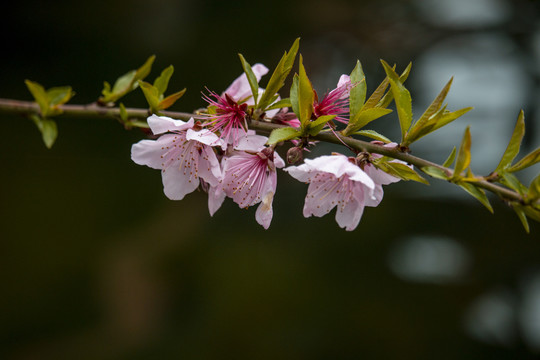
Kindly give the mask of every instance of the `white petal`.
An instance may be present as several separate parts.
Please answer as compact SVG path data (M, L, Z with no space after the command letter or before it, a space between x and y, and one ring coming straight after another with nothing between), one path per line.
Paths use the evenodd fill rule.
M220 208L226 196L225 192L223 192L220 186L215 186L217 187L210 187L210 188L208 192L208 202L209 212L211 216Z
M216 155L211 147L206 146L202 149L202 153L198 156L200 156L198 168L198 175L212 186L217 186L218 183L222 176L221 168L218 160Z
M162 136L156 140L143 140L133 145L131 151L131 157L134 162L140 165L145 165L155 169L162 169L163 159L160 157L167 151L163 149L171 145L173 140L176 135L168 134Z
M192 176L188 173L184 174L184 169L179 167L179 163L175 163L162 172L162 179L164 187L164 192L167 197L172 200L181 200L185 195L194 191L198 187L199 183L199 179Z
M302 164L298 166L290 166L286 168L282 169L287 172L294 178L302 182L308 182L312 175L311 173L314 171L308 164Z
M256 211L256 221L266 229L268 229L270 225L273 215L273 210L272 205L274 193L275 192L269 191L262 198L262 200Z
M151 115L147 120L151 130L155 135L174 131L180 131L188 129L193 127L194 123L193 117L189 121L185 122L181 120L176 120L169 117L153 115Z
M400 179L389 174L379 169L372 165L365 166L365 170L368 174L373 180L376 184L385 185L386 185L400 181Z
M342 75L341 75L337 85L338 89L340 87L351 83L349 75L344 74Z
M277 168L283 168L285 166L285 162L284 161L277 152L274 152L274 164L276 167Z
M370 197L370 193L366 191L364 193L364 198L365 206L375 207L379 205L382 200L384 193L381 185L376 184L375 188L372 195Z
M238 144L233 148L236 150L253 152L257 152L263 149L268 139L267 137L260 135L253 135L248 133L248 135L244 136L239 139Z
M194 140L210 146L221 146L222 142L216 134L206 129L203 129L199 131L195 131L189 128L186 133L186 140Z
M355 229L359 223L363 213L364 208L364 204L363 200L364 194L361 193L353 199L347 203L344 207L338 206L336 213L336 221L340 227L344 227L347 231L351 231Z

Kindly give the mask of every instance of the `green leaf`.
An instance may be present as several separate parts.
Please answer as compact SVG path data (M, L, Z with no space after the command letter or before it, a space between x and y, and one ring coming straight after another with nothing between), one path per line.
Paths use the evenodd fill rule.
M257 79L254 73L253 73L251 65L247 62L241 54L238 54L242 64L242 66L247 77L248 82L250 86L255 104L255 108L257 108L258 94L258 88L259 88Z
M70 100L74 94L70 86L65 86L63 87L54 87L47 90L47 95L50 105L54 107L55 106L64 104Z
M174 72L174 68L172 64L170 66L164 69L161 73L155 80L153 84L156 89L157 89L159 94L161 95L165 93L168 87L169 82Z
M110 86L106 81L104 84L104 88L102 91L103 96L98 99L102 103L115 102L122 97L139 86L138 80L142 80L148 75L151 70L151 67L155 59L155 55L151 55L141 67L136 70L132 70L117 79L111 91Z
M152 66L153 63L155 59L155 55L151 55L141 67L137 69L134 78L132 82L132 86L131 90L133 90L137 87L138 81L139 80L143 80L150 73Z
M388 157L384 157L379 159L380 160L374 163L377 167L391 175L407 181L411 180L419 182L424 184L429 185L429 182L418 174L416 171L407 165L400 162L396 162L388 161Z
M344 135L348 136L349 134L353 133L362 128L372 121L377 119L392 112L391 109L376 107L374 108L370 108L363 110L359 113L358 113L354 119L351 118L347 127L344 131Z
M299 107L298 96L299 78L297 74L295 74L293 78L290 91L290 96L291 106L293 110L293 111L297 116L298 119L299 117L300 111Z
M540 175L539 175L534 178L529 187L528 196L531 200L539 200L540 198Z
M402 136L402 141L406 140L406 134L410 127L412 122L412 104L411 95L400 80L398 75L384 60L380 60L389 79L392 93L396 105Z
M367 91L365 78L360 61L357 61L356 65L350 75L350 80L353 87L351 88L349 98L350 119L354 119L363 107Z
M515 172L524 169L533 165L539 162L540 162L540 148L538 148L533 151L520 160L515 164L507 169L507 171L511 172Z
M272 104L272 105L266 108L267 112L269 110L278 109L286 107L292 107L292 104L290 98L286 98Z
M333 120L336 116L337 115L324 115L317 118L317 119L313 121L308 124L308 133L313 136L317 135L329 121Z
M523 210L527 216L531 219L536 220L534 221L540 222L540 210L538 210L530 206L525 206L524 205Z
M524 209L521 205L517 204L512 204L512 207L518 216L526 232L529 233L530 231L529 225L527 219Z
M289 140L302 136L302 131L298 129L290 127L284 127L282 128L274 129L271 133L267 142L270 145L272 145L280 142Z
M479 188L473 184L465 182L458 182L458 185L462 188L468 193L474 197L479 201L492 213L494 212L492 207L483 189Z
M126 109L123 103L121 103L119 104L120 118L124 123L128 121L128 114Z
M510 166L512 162L519 152L520 146L525 132L524 113L522 109L518 116L514 130L510 141L504 153L500 162L494 172L498 172Z
M385 78L372 94L365 103L362 108L362 110L364 110L375 107L378 105L386 90L389 84L389 80L387 76ZM385 106L381 106L382 108L387 107Z
M121 96L131 90L133 85L136 73L136 70L131 70L125 74L120 77L116 80L112 90L112 95L115 96Z
M526 186L522 184L516 176L511 173L504 171L503 171L499 173L500 181L503 184L517 192L521 195L523 196L528 190Z
M470 150L471 146L471 138L470 131L469 127L467 127L464 134L457 156L456 163L454 170L453 179L459 179L461 176L461 174L465 169L469 167L471 158Z
M57 127L56 123L52 120L41 117L35 114L30 116L31 120L35 123L42 136L42 139L47 148L50 149L53 145L57 137L58 133Z
M139 80L139 84L150 107L153 113L155 113L159 111L158 109L159 105L159 93L158 89L154 86L146 82Z
M43 86L38 83L29 80L25 80L25 84L39 106L42 114L46 114L49 108L49 99L47 94Z
M393 94L392 91L388 91L379 102L376 107L381 107L386 108L391 102L393 98ZM399 80L402 84L405 82L409 75L412 67L412 63L409 63L407 67L400 76ZM395 70L395 64L391 69Z
M437 167L433 166L427 166L421 168L422 171L430 176L435 178L444 180L448 180L449 178L448 174L443 170Z
M172 94L166 97L166 98L159 102L158 107L159 110L163 110L168 108L173 105L176 101L182 97L186 91L186 87L180 91Z
M299 42L300 38L297 38L291 47L289 51L285 53L274 70L265 90L261 96L261 98L258 103L258 107L266 110L266 107L272 103L271 101L274 96L285 84L285 80L292 69L299 47Z
M373 130L360 130L352 134L368 137L385 143L389 143L392 142L391 140L379 133Z
M299 61L299 70L298 81L297 94L298 109L299 113L297 115L302 125L302 128L306 128L311 119L312 111L313 113L314 91L310 81L306 73L305 69L303 65L302 57L300 54Z
M455 160L456 152L456 148L455 145L451 153L445 161L442 166L445 167L450 167L454 161Z
M405 144L410 144L415 141L419 138L418 134L422 133L422 130L426 130L424 128L430 129L425 134L431 132L435 121L429 121L436 117L441 118L443 112L439 111L450 89L453 79L452 77L439 94L430 105L426 110L422 116L418 119L409 131L405 140Z

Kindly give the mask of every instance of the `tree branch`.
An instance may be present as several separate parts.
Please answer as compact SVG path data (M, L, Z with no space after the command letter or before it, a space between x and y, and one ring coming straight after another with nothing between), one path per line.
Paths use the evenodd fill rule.
M379 154L400 160L413 165L420 169L428 166L435 167L443 171L451 177L453 174L453 169L447 168L440 165L418 157L402 152L397 149L392 149L368 142L337 134L327 133L321 133L311 138L318 140L331 143L340 144L344 143L356 150ZM56 107L62 111L62 116L89 118L102 117L120 119L120 109L117 107L107 107L101 106L95 103L85 105L77 105L67 104ZM34 102L5 99L0 98L0 113L8 113L24 115L25 116L41 112L38 104ZM524 199L519 193L485 180L482 177L473 183L477 186L494 193L506 200L524 203ZM284 127L284 125L275 124L268 122L252 120L250 124L250 128L268 133L275 129ZM152 114L148 109L132 108L125 108L129 119L145 119ZM196 118L201 116L191 113L166 111L162 111L161 115L183 120L188 121L192 116Z

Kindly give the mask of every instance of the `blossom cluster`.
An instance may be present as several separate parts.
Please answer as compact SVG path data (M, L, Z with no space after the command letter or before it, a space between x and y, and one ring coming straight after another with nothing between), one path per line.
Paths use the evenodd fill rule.
M161 170L164 192L169 199L180 200L199 187L208 193L208 204L210 215L214 214L228 196L243 209L259 204L255 215L256 221L266 229L270 226L273 214L272 205L277 186L277 169L281 168L294 178L309 184L302 215L322 217L336 207L336 220L339 226L349 231L355 229L359 223L365 206L377 206L383 198L383 186L400 180L377 168L372 162L378 155L364 153L360 156L349 156L335 153L305 160L302 165L285 167L285 162L280 156L273 145L267 145L268 138L248 130L249 106L255 103L246 74L239 76L221 95L211 91L202 97L208 104L208 114L199 118L182 121L163 116L152 115L148 119L148 124L153 134L158 137L154 140L143 140L133 145L131 155L135 163ZM346 124L350 91L353 85L348 75L342 75L336 88L320 99L316 97L313 104L313 116L335 115L335 120ZM266 119L291 126L299 126L299 120L286 108L267 111ZM251 70L258 80L269 71L263 64L255 64ZM265 89L259 89L261 95Z

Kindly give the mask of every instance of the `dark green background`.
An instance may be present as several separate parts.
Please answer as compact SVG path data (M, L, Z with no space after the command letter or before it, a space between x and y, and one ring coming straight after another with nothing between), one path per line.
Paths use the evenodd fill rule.
M523 280L540 269L540 227L535 222L527 236L512 211L494 198L494 216L473 201L418 197L425 185L404 182L385 188L385 199L378 208L368 208L355 232L345 232L336 225L333 213L323 218L305 219L301 216L305 187L280 172L271 228L265 232L254 220L255 209L242 210L228 200L212 219L208 214L205 194L197 191L178 203L164 197L159 172L133 163L130 159L130 145L145 137L140 131L126 131L115 120L59 118L59 138L52 150L46 150L32 121L20 117L2 114L0 153L0 359L167 359L171 358L320 359L509 359L533 357L539 354L524 338L516 318L508 327L513 343L483 342L467 334L463 318L475 299L500 287L515 295L518 312ZM429 25L411 1L277 1L262 3L243 1L112 1L80 2L20 2L2 10L2 55L0 59L0 97L30 100L23 81L28 78L46 86L71 85L77 93L72 103L90 103L98 97L103 84L140 65L151 54L158 55L150 80L171 63L176 67L169 89L175 91L187 86L188 92L171 110L189 111L205 105L199 94L206 86L220 93L242 70L236 54L241 51L251 63L262 62L271 68L298 35L308 74L321 94L335 83L340 73L350 72L357 58L362 60L371 88L382 79L379 57L403 67L435 43L455 35L491 31L509 34L521 50L534 61L528 41L539 24L537 1L508 1L510 20L493 28L456 29ZM413 236L450 238L469 252L471 264L464 276L452 281L415 281L398 276L389 265L389 258L399 243ZM122 99L126 105L144 107L144 97L137 92ZM522 104L528 114L536 113L535 101ZM529 149L540 143L540 139L527 138ZM493 144L494 150L501 152L505 144ZM533 115L528 130L535 130ZM528 75L538 84L534 71ZM465 129L466 119L458 125Z

